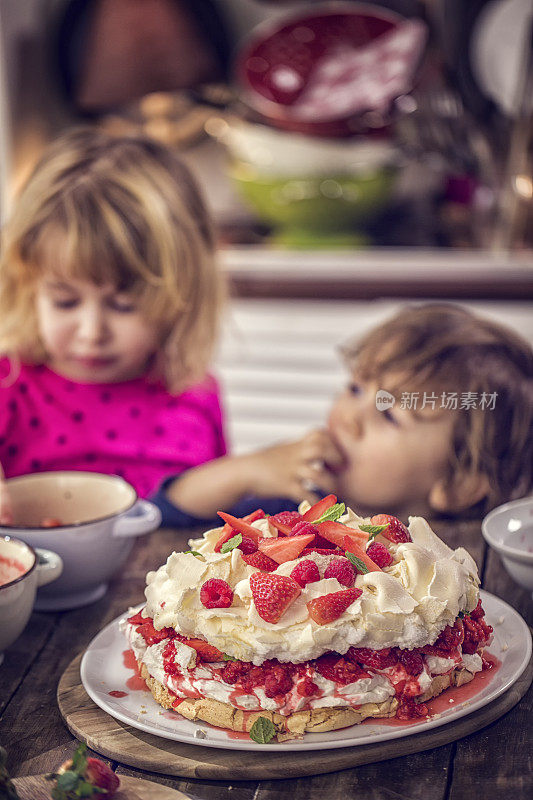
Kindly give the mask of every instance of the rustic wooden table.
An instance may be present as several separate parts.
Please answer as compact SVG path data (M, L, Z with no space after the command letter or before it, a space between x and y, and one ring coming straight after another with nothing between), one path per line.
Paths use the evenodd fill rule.
M533 793L530 765L533 691L531 687L520 702L502 718L480 731L454 743L416 754L316 777L287 780L230 782L180 779L134 770L112 762L117 774L146 778L177 789L196 798L215 800L262 800L291 796L296 800L338 800L357 796L359 800L384 800L398 798L433 800L459 800L474 795L492 800L529 800ZM125 567L103 599L89 607L62 613L34 613L23 635L6 653L0 672L0 742L9 752L9 769L13 776L33 775L53 770L73 752L76 741L62 722L56 703L56 691L59 678L73 657L85 648L97 632L129 606L142 601L146 572L159 566L173 549L183 549L189 535L170 530L160 530L138 541ZM481 536L479 522L434 525L436 530L451 547L463 545L477 560L484 588L508 602L532 625L533 611L530 595L513 583L496 555L487 548Z

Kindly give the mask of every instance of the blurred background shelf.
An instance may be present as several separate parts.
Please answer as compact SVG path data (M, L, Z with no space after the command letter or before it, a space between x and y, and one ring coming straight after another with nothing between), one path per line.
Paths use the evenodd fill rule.
M495 254L489 251L475 250L465 251L417 248L370 248L353 251L293 251L257 246L223 248L220 255L221 262L231 281L235 294L240 296L348 299L374 299L382 297L470 299L533 299L533 254L526 252L519 254Z

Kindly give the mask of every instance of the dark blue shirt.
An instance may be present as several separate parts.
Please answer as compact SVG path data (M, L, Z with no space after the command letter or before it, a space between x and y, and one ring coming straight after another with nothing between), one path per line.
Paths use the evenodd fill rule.
M157 491L150 499L160 509L162 516L162 527L178 528L213 527L223 524L220 517L205 518L197 517L184 511L169 501L166 495L166 491L170 483L174 481L176 477L170 477L163 482ZM233 507L220 509L236 517L241 518L259 508L263 509L268 516L285 510L292 511L297 510L298 506L292 500L285 498L263 498L255 496L246 496L237 502Z

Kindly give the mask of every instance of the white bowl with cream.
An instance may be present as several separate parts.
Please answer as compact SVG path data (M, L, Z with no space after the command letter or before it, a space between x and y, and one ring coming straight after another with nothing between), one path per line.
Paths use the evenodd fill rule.
M37 610L63 610L83 606L99 599L105 594L110 578L124 563L131 550L135 538L157 528L161 520L160 510L147 500L139 499L134 488L120 477L81 471L60 471L28 475L9 479L7 485L13 509L13 526L0 528L0 534L12 534L34 547L44 546L59 554L64 562L63 574L54 584L39 590L35 606ZM59 524L53 527L45 527L47 521L55 519Z
M25 628L33 608L37 588L51 583L60 576L63 568L62 560L56 553L40 548L34 549L24 542L10 536L0 536L0 665L3 659L3 653L19 636Z
M492 549L500 556L507 571L516 582L529 591L533 592L533 496L510 502L500 506L489 513L483 521L482 528L483 536Z

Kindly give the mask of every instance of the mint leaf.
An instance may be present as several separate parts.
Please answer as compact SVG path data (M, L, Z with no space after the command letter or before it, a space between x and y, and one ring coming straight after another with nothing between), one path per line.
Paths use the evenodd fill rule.
M184 554L191 554L194 556L198 556L203 557L203 553L202 555L200 552L192 550L187 550L189 551L184 551Z
M254 723L249 733L250 738L257 743L262 744L268 743L275 735L276 731L275 727L271 721L264 717L259 717Z
M335 521L341 516L345 513L345 503L339 503L332 506L323 513L317 520L313 520L311 524L318 524L327 521Z
M61 774L57 776L57 787L62 790L67 792L73 790L76 786L78 782L79 778L78 773L71 770L68 770Z
M77 748L74 753L72 759L72 765L71 770L78 773L83 774L87 765L87 757L86 753L87 747L85 743L81 743Z
M369 534L368 538L368 542L371 542L375 536L376 536L384 530L390 525L386 524L378 525L365 524L361 524L357 527L363 532Z
M365 574L369 573L369 569L363 561L352 553L347 551L346 556L348 559L356 568L361 574Z
M101 793L108 793L99 787L95 787L90 783L86 781L82 781L79 785L76 790L76 796L82 798L89 798L94 797L94 792Z
M234 662L239 660L225 653L223 655L223 661Z
M230 539L223 544L220 549L220 553L224 554L238 547L242 542L242 534L238 533Z
M461 611L459 611L458 617L461 619L465 617L465 612Z

